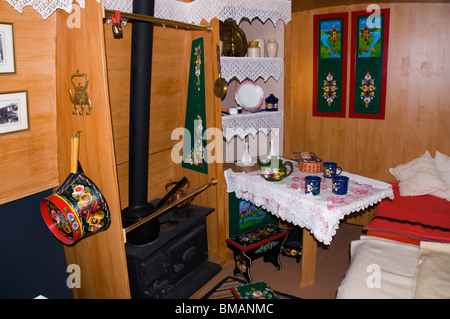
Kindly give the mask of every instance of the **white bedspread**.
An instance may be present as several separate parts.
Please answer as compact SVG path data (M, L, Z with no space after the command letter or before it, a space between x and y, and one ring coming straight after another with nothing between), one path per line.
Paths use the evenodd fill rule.
M421 242L420 245L418 266L416 272L413 282L413 297L422 299L429 298L437 298L450 299L450 244L446 243L428 242Z
M338 290L337 299L395 299L423 298L441 299L450 299L450 244L434 242L421 242L420 246L372 236L363 235L360 239L352 242L351 247L351 262L346 274Z
M419 246L372 236L367 236L363 235L360 239L351 243L351 262L348 270L338 290L337 298L342 299L388 299L392 298L403 299L411 298L412 284L418 262Z

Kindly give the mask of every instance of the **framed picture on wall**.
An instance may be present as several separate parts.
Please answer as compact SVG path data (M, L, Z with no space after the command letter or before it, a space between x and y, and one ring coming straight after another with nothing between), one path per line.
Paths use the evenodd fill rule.
M4 134L27 130L29 129L28 113L27 96L27 91L23 91L19 92L10 92L0 93L0 134Z
M0 74L15 73L15 63L14 48L14 44L13 23L8 23L0 22Z
M389 9L382 9L378 12L371 14L366 11L358 11L352 12L351 58L350 73L350 89L349 118L385 119L385 111L386 87L389 32Z
M313 95L313 116L338 117L346 117L346 111L347 53L347 28L348 12L319 15L314 15L314 43L313 80L313 86L314 90Z

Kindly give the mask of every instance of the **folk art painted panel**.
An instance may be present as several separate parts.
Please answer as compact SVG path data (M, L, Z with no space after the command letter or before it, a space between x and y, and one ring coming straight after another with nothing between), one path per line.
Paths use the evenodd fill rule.
M347 50L347 13L336 13L338 14L314 15L314 75L313 116L346 117L346 92Z
M352 23L351 74L350 101L349 118L385 119L386 78L387 74L388 44L389 31L389 9L382 9L379 14L374 15L370 15L365 11L352 12Z
M350 64L349 111L349 118L385 119L385 106L386 84L388 49L389 25L389 9L382 9L372 13L365 11L356 11L352 13ZM314 16L314 69L313 116L338 117L346 117L347 53L348 42L347 37L348 31L347 26L348 14L344 12Z

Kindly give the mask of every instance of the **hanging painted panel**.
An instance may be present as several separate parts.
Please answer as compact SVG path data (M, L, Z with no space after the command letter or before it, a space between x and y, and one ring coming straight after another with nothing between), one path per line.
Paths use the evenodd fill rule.
M207 174L208 170L206 155L206 141L202 138L206 129L205 89L204 78L204 50L203 37L192 41L189 77L185 124L185 131L183 143L183 156L182 167Z
M387 71L389 27L389 9L382 9L369 15L367 11L362 11L352 12L351 59L350 101L349 118L381 119L385 118L386 83Z
M313 105L313 116L342 117L346 117L346 100L347 46L347 26L348 14L346 12L333 14L317 15L314 16L314 80Z

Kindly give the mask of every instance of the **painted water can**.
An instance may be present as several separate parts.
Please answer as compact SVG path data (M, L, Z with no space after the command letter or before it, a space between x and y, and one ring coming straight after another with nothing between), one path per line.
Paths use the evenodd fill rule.
M109 227L111 220L111 215L106 200L96 185L87 177L82 172L78 172L79 133L71 139L71 172L64 182L55 193L41 200L40 208L44 221L52 233L64 244L70 246L75 244L80 240L97 233L105 230Z
M70 246L85 238L108 228L111 220L109 208L105 199L95 184L88 178L80 173L71 173L62 186L53 194L41 200L41 212L45 222L50 230L62 243Z

